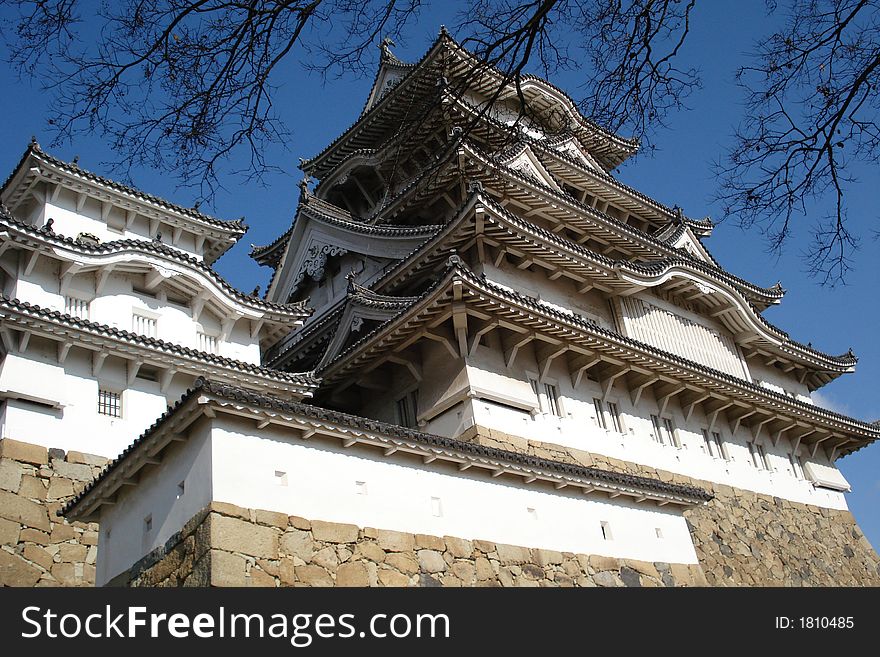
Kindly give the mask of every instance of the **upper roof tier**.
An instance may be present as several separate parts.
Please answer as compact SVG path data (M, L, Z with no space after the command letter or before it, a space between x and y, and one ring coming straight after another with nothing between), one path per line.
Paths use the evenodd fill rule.
M581 114L573 100L562 90L543 79L530 75L522 75L516 82L496 67L487 65L451 38L444 29L426 54L416 64L405 64L385 51L364 111L355 123L319 154L301 165L304 171L320 180L341 161L356 150L380 146L423 103L431 104L439 88L456 90L456 95L466 94L485 100L493 99L493 105L498 109L507 101L518 101L520 93L527 103L533 129L545 133L547 138L569 130L606 171L616 167L638 150L638 142L620 136L599 126Z
M102 240L128 238L153 240L164 235L164 242L191 253L209 264L214 262L243 236L248 228L242 219L229 221L215 218L200 212L197 207L187 208L83 169L76 162L66 162L46 153L34 139L0 190L0 199L17 217L42 224L50 218L58 222L55 231L74 236L79 232L106 234ZM40 205L57 206L57 211L45 216L24 217L33 209L34 200ZM92 230L81 230L90 226L75 221L67 222L73 215L88 216L96 228ZM67 217L65 210L69 210L71 216ZM62 194L66 190L69 199Z

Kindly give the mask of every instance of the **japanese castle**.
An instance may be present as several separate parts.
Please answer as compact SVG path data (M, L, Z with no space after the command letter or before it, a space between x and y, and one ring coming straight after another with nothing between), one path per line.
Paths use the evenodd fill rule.
M832 355L793 340L761 314L782 300L786 290L745 280L724 269L707 250L714 224L648 197L611 175L638 145L589 121L564 91L535 76L512 80L482 63L443 31L418 63L402 62L383 44L378 72L359 118L321 152L300 165L305 175L292 223L272 244L252 248L251 257L273 271L264 297L235 290L211 266L244 235L247 226L183 208L60 161L32 142L2 189L0 333L4 353L0 374L2 438L114 459L62 510L69 523L99 522L96 585L581 585L685 585L878 584L877 557L846 508L847 483L835 463L880 437L879 427L814 405L810 394L857 366L853 352Z

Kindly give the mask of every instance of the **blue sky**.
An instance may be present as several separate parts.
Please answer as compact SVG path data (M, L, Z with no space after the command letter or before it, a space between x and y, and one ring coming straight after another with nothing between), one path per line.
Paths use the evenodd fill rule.
M815 401L827 407L863 420L880 419L877 382L880 377L880 350L876 329L880 311L876 302L880 279L880 243L871 237L877 225L876 192L880 179L876 166L856 170L857 183L851 187L848 200L850 220L862 235L862 248L854 256L855 269L844 284L831 289L806 276L801 253L806 243L807 231L790 243L780 258L767 253L760 234L744 232L723 220L706 245L727 269L747 279L768 286L780 280L788 292L781 305L767 311L765 317L798 340L837 355L852 347L860 359L855 373L842 377L819 391ZM692 19L692 32L682 55L702 69L703 85L688 101L689 109L671 116L668 128L656 134L657 153L638 156L621 167L619 178L669 206L680 205L689 216L723 219L711 200L716 185L710 165L723 151L734 126L740 121L741 96L733 81L733 73L754 41L771 29L761 0L746 0L736 3L700 2ZM372 79L343 78L323 84L292 59L278 73L279 92L274 101L293 132L290 143L267 152L268 159L286 172L267 177L264 186L232 177L224 179L225 188L207 210L221 218L245 217L251 229L241 242L218 262L217 268L231 283L248 292L258 283L265 288L269 271L254 264L247 256L250 243L266 244L288 228L297 200L298 158L313 156L358 118ZM35 83L21 82L5 67L0 67L0 82L7 98L0 109L0 178L12 171L32 134L53 154L68 160L79 154L81 167L100 173L110 173L103 163L113 158L100 136L79 136L74 143L52 147L46 120L52 98ZM872 544L880 548L880 446L873 445L837 462L854 489L847 501ZM434 39L441 23L453 26L456 2L437 2L394 50L401 59L416 60ZM172 175L146 170L133 172L134 185L183 205L191 205L197 196L192 190L179 188L179 181ZM577 74L553 76L553 81L577 97ZM817 206L810 211L823 214L827 209ZM10 9L2 7L0 17Z

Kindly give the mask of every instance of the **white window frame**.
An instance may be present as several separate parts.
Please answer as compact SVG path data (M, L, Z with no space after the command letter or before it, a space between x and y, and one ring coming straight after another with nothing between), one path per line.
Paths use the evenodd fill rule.
M593 396L592 401L595 414L595 420L599 428L608 431L607 422L605 416L605 405L601 398Z
M90 305L91 301L82 296L68 293L64 295L64 313L74 317L86 320L90 320L91 317L90 312L91 310ZM77 312L71 312L71 306L76 304L81 304L84 308L84 314L80 314Z
M160 317L160 314L138 307L133 307L132 310L131 331L138 335L142 335L146 337L157 338L158 336L158 321ZM137 320L138 318L152 322L154 333L153 336L139 331L137 327Z
M564 409L559 385L556 379L548 378L540 379L535 372L527 371L526 376L531 389L537 400L539 411L543 414L558 417L564 417ZM556 399L551 400L550 390L552 390Z
M109 388L99 387L97 401L97 411L100 416L116 419L122 419L124 410L123 403L123 393ZM115 396L115 404L110 401L102 403L102 395L111 395ZM115 408L117 410L116 414L101 412L102 407L108 409Z

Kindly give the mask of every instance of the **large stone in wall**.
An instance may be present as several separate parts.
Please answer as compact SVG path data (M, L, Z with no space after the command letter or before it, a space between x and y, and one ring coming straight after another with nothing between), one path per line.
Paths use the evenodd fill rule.
M95 565L97 552L98 526L94 523L69 523L55 513L74 495L96 476L107 462L104 458L72 451L66 454L60 449L48 450L44 447L3 438L0 442L0 586L93 586L95 582Z

